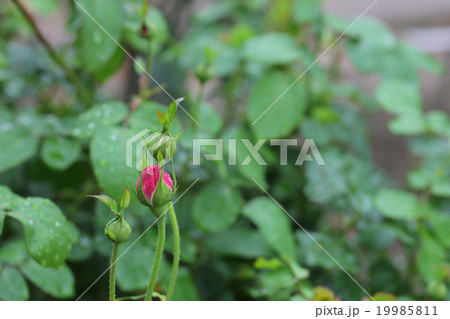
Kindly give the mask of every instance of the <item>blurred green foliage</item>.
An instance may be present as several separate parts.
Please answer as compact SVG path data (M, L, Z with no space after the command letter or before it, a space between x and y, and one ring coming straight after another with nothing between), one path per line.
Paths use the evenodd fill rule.
M196 116L199 126L181 109L171 129L182 132L174 160L181 194L199 177L200 181L175 203L182 236L181 267L174 300L360 300L368 297L316 243L257 185L261 185L325 250L377 300L449 299L450 198L449 115L438 110L425 111L420 92L419 69L440 75L444 70L438 62L396 38L387 26L373 18L363 18L328 51L326 62L313 63L354 21L322 13L320 0L280 0L216 1L189 17L189 24L175 17L185 9L179 0L174 12L164 14L152 5L146 12L142 0L78 0L84 11L73 1L37 0L28 9L32 16L43 17L65 9L68 42L54 49L68 68L73 71L87 90L93 103L85 103L79 88L36 40L35 32L11 1L0 3L0 182L0 239L0 300L63 299L79 297L108 267L110 245L102 229L111 216L107 208L84 195L103 193L118 199L126 187L135 185L138 171L125 165L125 141L145 128L156 131L159 127L156 111L167 112L168 96L145 75L148 71L173 96L188 95L181 107ZM300 149L288 147L288 165L279 164L279 149L264 143L260 151L268 165L227 166L225 162L202 162L201 166L192 166L192 138L224 138L227 159L229 138L245 138L254 143L261 138L313 138L327 165L319 166L314 162L294 166ZM400 185L374 164L368 133L367 119L380 109L391 115L388 128L393 135L408 137L410 154L418 165L407 175L407 185ZM152 227L118 262L117 277L119 294L141 294L145 288L154 254L156 231ZM133 197L127 218L134 231L131 240L120 249L122 254L155 220ZM349 59L361 75L378 74L379 81L372 95L341 77L342 59ZM113 93L101 85L121 70L130 73L124 102ZM168 240L157 291L164 293L169 282L172 242ZM103 277L82 298L101 301L107 298L107 279ZM249 153L238 140L236 159L240 164ZM259 116L297 79L296 83L258 120ZM190 91L192 81L202 86L198 95ZM119 45L136 58L133 63Z

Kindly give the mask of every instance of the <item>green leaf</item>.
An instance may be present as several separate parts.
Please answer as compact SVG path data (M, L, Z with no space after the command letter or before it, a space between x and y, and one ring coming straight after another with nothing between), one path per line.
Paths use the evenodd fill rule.
M259 165L256 161L250 154L246 146L243 144L242 139L247 139L252 134L245 129L236 127L231 129L227 131L223 137L224 139L224 145L225 151L228 155L224 158L233 158L234 151L232 148L230 151L230 141L236 139L236 146L235 155L236 159L237 169L246 181L254 187L258 187L252 179L255 179L262 187L266 188L267 186L266 174L268 166L264 165ZM242 164L248 156L250 156L251 162L246 165L242 165ZM260 150L260 155L265 159L263 152L264 148L263 146Z
M96 79L100 82L104 82L110 77L116 73L122 66L125 59L126 55L122 48L121 49L118 45L117 47L113 54L106 63L103 64L100 68L95 70L94 75Z
M293 18L296 23L301 24L309 23L313 22L320 17L321 11L321 0L295 0L293 7Z
M177 278L176 288L175 288L172 300L177 301L196 301L200 300L195 283L187 267L180 267Z
M427 129L433 133L445 135L448 132L450 132L450 121L448 116L445 112L439 111L431 111L427 113L426 112L425 118Z
M412 194L404 191L393 189L386 188L379 190L375 197L375 204L382 214L387 217L400 220L417 218L421 216L420 210L418 209L419 203L418 199Z
M268 269L273 270L285 267L284 263L278 258L273 258L269 259L261 257L260 257L255 260L253 267L256 269Z
M5 216L6 216L4 212L0 210L0 235L1 235L3 228L4 220Z
M154 232L151 230L145 234L145 236L139 240L127 251L128 247L135 241L130 239L130 243L125 244L120 246L119 251L119 256L123 255L117 263L117 282L121 290L128 292L136 291L145 288L148 282L151 267L148 266L152 264L154 257L154 250L156 237ZM160 269L164 271L165 266L164 259ZM164 273L159 273L159 278L163 277Z
M88 138L92 136L95 130L106 127L115 125L121 121L127 116L128 112L128 108L121 102L114 101L101 104L97 104L90 109L81 114L77 119L71 131L72 136L83 139L84 138Z
M3 262L7 263L11 265L18 265L22 263L28 256L23 240L16 240L5 243L7 244L1 246L0 251L0 263Z
M389 112L395 114L402 114L420 110L422 103L419 90L416 86L407 82L395 80L383 80L378 86L375 93L375 97L384 109Z
M103 0L79 0L79 7L77 6L83 19L83 23L80 36L81 44L81 55L84 61L84 65L88 70L93 71L97 70L105 64L114 53L117 47L117 42L121 41L123 21L123 2L119 0L101 1Z
M128 186L127 188L124 192L122 197L120 205L122 210L126 209L129 205L130 204L131 196L130 191Z
M26 282L20 273L20 272L13 268L0 269L0 299L4 300L15 301L21 301L29 299L29 293L28 288Z
M269 65L280 65L289 64L299 60L300 56L299 50L296 46L294 38L286 34L278 33L270 33L268 34L264 34L250 39L244 44L243 53L245 59L249 61Z
M113 213L117 213L117 205L116 201L112 198L106 195L87 195L87 197L90 197L95 198L101 201L106 204L110 208ZM122 202L121 200L121 204L122 206ZM127 189L128 191L128 188ZM123 201L123 198L122 199Z
M38 198L28 198L21 200L16 200L10 207L11 211L7 211L6 215L15 219L21 222L24 229L25 237L25 243L28 251L33 258L43 266L56 268L62 265L70 250L72 240L69 225L65 217L58 207L48 199Z
M419 248L416 259L416 264L419 272L424 281L428 283L440 279L440 273L444 271L445 263L445 257L446 253L445 248L441 246L439 242L434 239L428 232L423 232L420 234L421 240Z
M240 206L242 202L242 197L238 191L223 183L212 183L201 190L196 196L193 203L193 218L196 225L203 230L207 232L217 232L225 229L232 225L238 218Z
M184 97L181 97L170 103L168 110L169 122L170 124L173 121L176 115L179 104L184 100Z
M296 232L296 236L298 243L299 260L306 265L310 267L320 267L329 270L340 270L339 265L334 262L306 233L301 230ZM335 238L323 232L308 232L321 246L335 258L337 262L349 272L353 274L357 273L359 269L355 255L351 251L351 250L343 240Z
M261 256L265 256L267 257L271 255L271 251L261 234L257 231L250 229L238 228L236 229L231 229L208 236L203 242L206 247L210 249L212 253L222 255L233 256L250 259L256 258Z
M247 114L247 119L251 126L251 128L258 138L278 138L287 136L298 126L303 118L303 115L306 108L306 94L304 84L300 81L296 83L283 95L284 92L294 83L295 79L279 71L271 71L263 77L260 81L256 83L251 92L248 102ZM274 105L273 103L279 98L279 99Z
M126 15L124 25L124 37L127 43L133 48L140 52L147 52L149 39L142 36L142 14L140 10L136 10L134 6L128 5L124 7ZM151 38L152 50L154 54L158 53L170 37L169 27L163 13L154 6L149 6L145 19L145 23L148 29L148 33ZM139 8L142 6L139 3Z
M145 102L140 104L138 108L134 111L130 119L130 126L133 131L137 133L142 130L147 129L154 131L158 131L162 128L158 118L157 111L159 111L163 113L168 112L168 108L166 106L153 102ZM175 117L171 124L171 131L176 132L180 131L182 127L178 117Z
M423 115L420 110L411 110L407 113L400 115L389 123L389 129L393 134L398 135L415 135L420 134L425 132L426 127Z
M264 197L260 197L252 200L244 206L243 214L256 225L265 239L269 246L281 255L284 254L296 261L296 251L294 239L290 223L290 220L286 213L275 203L271 199Z
M5 131L0 130L0 173L4 172L26 161L34 155L37 151L38 143L38 139L34 137L27 135L24 131L17 129Z
M97 130L91 142L91 152L90 156L95 175L99 184L105 192L109 194L114 198L121 198L124 188L128 185L135 185L139 175L137 170L126 166L126 141L132 136L129 131L118 128L110 127Z
M343 158L339 153L333 152L324 152L322 155L326 164L328 165L319 166L314 163L306 163L305 168L307 181L305 189L305 193L311 201L322 204L329 202L345 194L348 190L348 182L346 181L344 169L345 162Z
M450 248L450 217L448 214L440 213L435 213L437 214L432 214L429 218L431 224L433 228L436 235L447 248Z
M23 274L35 285L45 292L56 298L69 298L73 296L75 292L75 279L70 269L67 265L63 264L57 269L47 268L43 267L31 259L20 268Z
M205 137L210 138L220 132L223 126L223 122L221 117L217 110L207 103L202 103L200 108L199 121L200 126L199 128L201 132L205 134Z
M79 142L72 140L61 138L47 138L44 142L41 151L41 157L45 164L51 168L59 170L65 170L75 162L78 158L81 152L81 146Z

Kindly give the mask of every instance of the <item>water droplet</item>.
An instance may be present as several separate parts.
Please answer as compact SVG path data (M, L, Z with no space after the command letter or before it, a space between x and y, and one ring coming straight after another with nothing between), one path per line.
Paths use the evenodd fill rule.
M29 220L29 224L32 225L34 224L34 221L33 220Z
M80 129L77 128L73 130L73 134L76 136L80 135L81 133Z
M91 122L89 122L87 126L89 130L90 128L91 130L95 127L95 123Z
M61 225L61 223L57 221L55 223L55 227L60 227Z

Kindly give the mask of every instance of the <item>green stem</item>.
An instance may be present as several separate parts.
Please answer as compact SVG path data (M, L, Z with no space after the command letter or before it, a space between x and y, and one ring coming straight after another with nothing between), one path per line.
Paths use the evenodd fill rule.
M145 296L145 301L151 301L152 299L153 291L155 287L158 273L163 253L164 248L165 234L165 213L158 220L158 234L156 250L155 254L155 258L152 269L150 280L148 284Z
M171 300L175 287L176 283L179 265L180 257L180 237L179 228L175 212L173 206L172 202L170 203L169 212L170 222L171 222L174 239L174 252L173 259L172 272L169 286L166 297L166 300L169 301Z
M120 244L118 243L113 243L113 247L111 260L110 275L109 297L110 302L111 301L115 301L115 286L116 266L117 262L118 250Z
M68 80L75 86L78 92L79 97L85 104L89 105L93 103L93 101L90 92L87 88L74 72L67 66L63 58L55 51L47 40L43 35L35 22L25 6L18 0L13 0L13 2L28 22L37 38L44 47L49 55L55 63L59 65L64 71L66 75Z

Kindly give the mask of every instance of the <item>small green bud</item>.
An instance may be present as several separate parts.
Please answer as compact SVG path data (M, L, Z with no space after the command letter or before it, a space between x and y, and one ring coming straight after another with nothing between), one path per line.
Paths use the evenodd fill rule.
M149 140L146 140L149 153L156 159L158 152L161 152L164 158L171 156L176 153L176 145L175 138L167 131L161 130L163 131L156 132L150 136Z
M107 238L113 242L118 243L123 243L128 241L131 235L132 231L131 227L130 226L125 220L122 216L118 216L109 222L108 222L105 228L105 234Z

